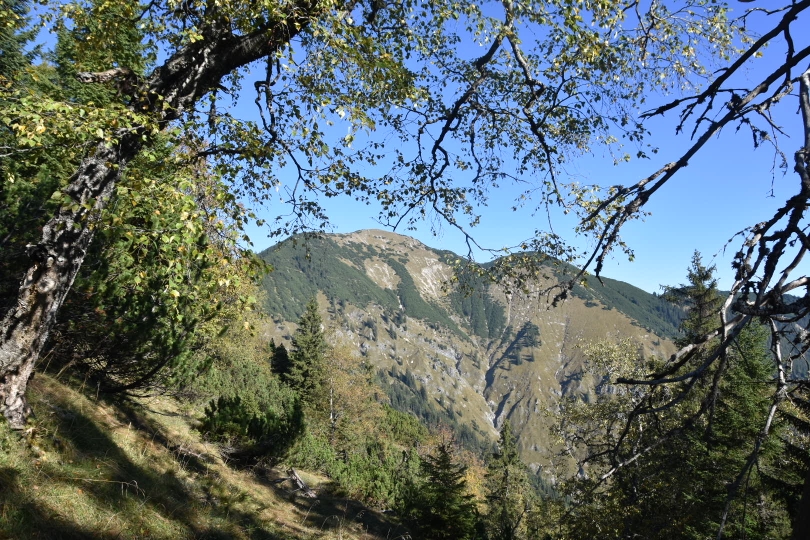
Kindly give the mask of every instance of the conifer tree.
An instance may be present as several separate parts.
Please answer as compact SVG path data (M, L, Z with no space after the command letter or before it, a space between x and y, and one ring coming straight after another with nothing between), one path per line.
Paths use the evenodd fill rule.
M84 252L87 261L77 273L49 342L49 367L56 369L69 365L104 391L129 391L160 388L186 381L208 363L191 352L204 337L199 323L218 316L221 322L214 334L227 324L224 310L232 313L245 302L234 297L240 280L250 281L254 276L247 263L243 265L233 238L229 213L210 203L221 198L222 184L209 173L205 163L188 164L191 141L181 151L165 136L156 136L149 148L149 158L136 158L111 197L111 203L98 218L94 243ZM79 83L75 75L81 71L101 71L121 64L141 75L153 58L137 25L120 25L120 31L110 33L102 46L85 48L90 35L99 36L99 28L115 26L130 17L137 3L127 0L116 2L91 1L71 25L59 24L55 49L44 56L49 62L21 70L19 61L31 59L29 53L17 53L15 85L40 100L55 99L72 105L119 107L129 98L104 85ZM58 141L65 133L44 131L40 137L48 143L28 154L26 160L0 160L0 177L13 180L0 183L0 306L13 305L20 286L17 277L31 262L25 245L35 242L48 216L59 203L51 195L60 191L83 155L82 146ZM239 278L221 273L240 265ZM22 47L28 33L18 32L15 43ZM217 221L207 219L217 212Z
M269 346L270 352L270 364L272 372L278 375L281 380L286 382L291 370L291 361L288 352L284 344L276 345L274 340L272 338Z
M687 316L681 324L682 335L675 340L677 346L681 347L697 341L720 324L718 314L723 301L717 286L717 280L714 276L715 266L708 267L703 264L701 254L695 250L687 275L688 283L673 287L664 287L665 291L663 297L674 304L683 306L687 311Z
M803 385L794 391L788 403L781 411L787 427L781 439L784 449L781 459L790 466L772 467L763 474L764 481L774 489L778 498L782 499L791 510L791 516L793 532L793 539L810 538L810 516L801 510L807 507L810 500L810 453L808 449L810 438L810 387Z
M467 467L455 461L451 442L445 440L437 448L434 454L426 456L421 464L421 478L419 482L410 486L405 497L403 512L403 517L414 538L425 540L471 540L477 537L477 511L473 496L468 493L465 475Z
M29 2L25 0L5 0L0 8L0 82L6 84L19 80L22 71L30 65L35 52L25 50L27 45L34 39L36 31L28 27Z
M35 238L41 224L38 219L43 211L51 211L51 205L44 201L54 191L51 164L42 159L11 159L6 149L14 145L15 132L8 122L0 122L0 148L4 149L0 158L0 309L5 310L13 306L19 286L18 273L30 263L25 248L26 244ZM9 91L0 93L0 110L7 111L13 104L14 92L37 94L30 75L34 53L25 49L35 35L35 31L28 27L29 2L25 0L13 0L0 2L0 89Z
M305 406L317 410L325 408L326 404L324 400L326 370L325 361L328 346L325 339L322 327L322 320L316 299L312 298L307 304L304 312L299 320L298 325L293 337L290 358L291 366L287 381L299 394Z
M526 517L533 503L526 468L519 457L516 440L508 419L504 424L500 434L498 449L494 454L487 468L486 482L488 510L485 522L488 538L492 540L516 540L526 538Z
M786 506L777 504L772 491L762 482L761 473L769 469L780 446L773 437L762 444L756 456L758 465L741 478L768 415L770 400L766 383L773 368L768 359L768 334L758 327L746 327L720 362L705 370L692 384L701 385L712 401L701 401L686 392L675 405L660 407L672 399L672 393L685 390L685 385L656 388L633 384L599 394L596 405L582 407L588 411L578 419L590 427L573 435L586 441L588 467L583 470L583 477L575 481L574 498L582 496L583 506L574 512L573 537L615 537L693 539L716 537L721 528L728 537L763 538L788 536ZM699 253L694 254L686 285L667 289L667 296L688 307L679 342L684 346L701 340L716 325L720 299L712 267L703 266ZM661 361L639 359L637 348L630 343L619 346L602 344L589 348L586 352L599 367L612 375L632 374L633 378ZM709 340L680 370L693 371L716 350L717 344ZM623 467L615 467L637 453L639 448L649 449ZM653 411L637 415L640 403ZM627 423L628 411L635 411Z

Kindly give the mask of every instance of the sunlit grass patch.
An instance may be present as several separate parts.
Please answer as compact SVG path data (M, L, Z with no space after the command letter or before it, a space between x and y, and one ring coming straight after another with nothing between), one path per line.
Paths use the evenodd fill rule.
M265 474L231 469L222 460L215 445L203 441L193 426L197 423L191 412L170 398L154 398L137 402L105 403L41 374L33 380L29 394L36 413L25 432L12 432L5 423L0 424L0 538L63 539L77 538L170 539L192 538L265 539L382 539L391 527L376 518L371 523L365 509L357 503L328 496L329 478L302 472L308 483L325 494L317 501L302 498L291 490L272 483ZM383 531L382 536L367 532L371 526Z

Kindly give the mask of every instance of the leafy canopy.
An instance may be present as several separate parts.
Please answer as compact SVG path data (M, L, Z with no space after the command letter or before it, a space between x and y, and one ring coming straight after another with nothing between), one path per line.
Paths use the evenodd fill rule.
M621 142L637 145L645 133L635 111L651 91L693 86L710 78L704 60L732 55L736 25L728 22L724 4L693 0L672 8L659 3L644 8L633 2L610 1L588 4L567 0L541 3L507 1L488 4L406 1L360 4L330 1L306 5L288 1L202 3L169 0L141 5L135 2L71 2L59 6L53 15L60 32L79 31L82 38L71 45L76 63L63 69L74 73L124 67L140 77L153 78L166 66L155 66L158 52L170 59L212 40L258 33L278 38L279 22L291 23L298 30L264 60L263 75L255 81L256 66L234 66L202 96L172 114L185 123L183 131L197 133L208 142L204 152L216 158L215 172L231 182L236 195L267 201L275 186L293 207L292 216L280 216L275 233L284 234L325 224L327 218L316 197L346 195L383 204L382 220L394 226L432 214L458 226L478 223L478 206L500 182L529 181L541 189L539 205L561 201L566 191L559 176L564 161L605 143L619 160L630 159ZM141 107L68 110L63 102L24 101L10 113L6 125L15 125L19 146L44 144L36 133L70 133L71 139L112 140L112 128L151 123L137 114ZM255 98L259 113L257 120L239 119L228 107L239 98ZM129 34L142 36L140 51L122 45ZM569 185L578 201L588 192ZM297 9L308 15L291 22ZM139 98L134 95L123 100L134 105Z

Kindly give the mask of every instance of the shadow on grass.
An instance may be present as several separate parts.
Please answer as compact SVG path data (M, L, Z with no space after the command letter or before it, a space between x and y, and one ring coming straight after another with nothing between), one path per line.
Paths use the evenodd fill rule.
M266 477L257 477L258 481L275 492L278 497L287 499L291 504L295 506L301 518L300 522L310 528L322 531L335 531L345 529L360 530L379 538L393 539L403 538L407 531L405 527L388 519L385 514L370 508L355 500L324 493L319 494L318 498L310 498L302 496L291 484L290 480L282 481L285 476L271 474Z
M161 429L148 419L148 417L140 413L132 403L124 401L116 401L114 405L115 409L121 416L120 421L127 422L141 431L147 434L151 441L163 447L174 454L181 466L196 473L208 474L208 469L205 462L202 457L189 453L182 453L177 445L168 439ZM163 414L156 411L150 411L156 414Z
M78 493L91 500L82 519L62 513L36 501L37 497L26 494L19 484L19 473L12 469L0 469L0 523L9 519L16 521L7 527L0 525L0 538L7 530L17 538L77 538L100 539L128 537L133 538L172 538L281 540L285 538L267 530L264 524L254 516L233 506L239 499L213 496L218 487L212 475L197 475L196 482L189 482L175 476L173 466L164 472L134 463L105 430L68 400L53 396L58 403L52 442L60 454L61 463L41 462L39 470L47 487L67 494ZM145 439L170 449L170 442L140 416L139 423L132 423L146 432ZM186 468L196 472L206 471L205 463L185 461ZM94 518L102 522L95 526L83 525ZM127 416L139 416L133 411L119 408Z
M397 538L406 533L406 529L400 525L391 522L381 513L373 510L354 500L334 497L327 495L314 499L298 496L290 489L285 489L283 483L270 481L257 474L256 481L272 489L277 495L290 501L304 518L301 523L316 530L336 530L348 527L357 528L382 538ZM115 408L122 415L120 420L125 423L129 423L147 434L152 441L174 452L176 447L155 424L135 406L125 402L117 404ZM184 463L195 472L207 471L206 465L200 458L193 456L183 456ZM248 530L254 525L250 516L240 514L231 509L230 514L232 519L236 516L237 521ZM261 535L254 538L266 538Z
M357 527L377 537L393 539L402 537L407 533L407 529L401 525L391 522L382 514L369 508L354 500L349 499L325 497L319 500L319 504L315 505L311 510L310 515L307 521L310 526L323 530L334 530L346 527ZM305 500L302 506L306 506Z
M111 537L81 527L66 520L62 517L54 514L52 510L37 505L26 496L19 485L19 472L11 468L3 467L0 471L0 538L5 534L10 534L9 538L14 537L36 539L62 539L69 540L76 539L105 540Z

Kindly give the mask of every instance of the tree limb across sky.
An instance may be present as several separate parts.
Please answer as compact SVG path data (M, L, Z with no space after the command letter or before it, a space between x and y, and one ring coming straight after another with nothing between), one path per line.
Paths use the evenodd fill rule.
M103 219L128 181L134 160L153 157L158 140L183 151L231 189L230 198L263 201L279 189L293 210L274 224L278 236L320 228L329 222L318 196L375 200L382 206L381 223L404 228L432 219L464 232L471 250L478 244L472 231L490 194L503 182L518 182L539 211L556 206L580 216L576 233L593 239L592 248L579 260L559 232L538 227L537 234L485 272L519 287L544 257L582 262L582 272L548 293L556 303L590 271L599 276L606 257L617 249L633 253L620 237L624 225L644 215L646 204L723 130L749 128L757 145L779 130L772 113L777 108L799 109L803 137L792 154L796 190L772 217L745 230L735 258L736 280L712 330L722 345L697 368L685 360L709 338L685 346L655 378L623 382L655 386L700 379L753 319L769 320L773 342L785 345L775 352L774 400L803 384L788 375L810 346L806 325L810 301L803 261L809 247L806 211L810 197L810 46L805 41L808 0L768 10L751 4L745 15L732 21L726 4L693 0L678 2L607 1L603 2L506 0L486 4L409 0L374 1L306 0L153 0L149 2L61 2L40 22L55 21L56 30L80 32L74 56L77 84L110 89L109 102L61 99L57 93L35 95L15 78L2 74L0 133L4 188L31 179L12 174L18 164L59 148L72 170L58 180L50 215L35 226L42 234L26 248L29 259L15 299L0 323L0 409L12 427L22 428L30 411L25 398L27 384ZM648 118L677 114L676 126L694 141L684 153L640 180L612 187L565 183L564 165L601 145L619 161L655 152L646 142ZM784 61L750 82L741 75L774 39L781 38ZM255 91L257 121L240 120L225 107L238 93ZM3 28L19 28L20 11L3 7L0 16ZM138 51L119 47L123 31L140 32ZM639 114L649 95L675 96L647 113ZM110 53L88 69L80 65L83 54ZM158 304L180 292L170 287L153 293ZM166 170L168 182L194 183L194 175L176 179ZM633 415L654 414L663 404L645 410L641 405ZM340 139L333 136L338 124L349 126ZM764 30L759 38L747 33L751 25Z

